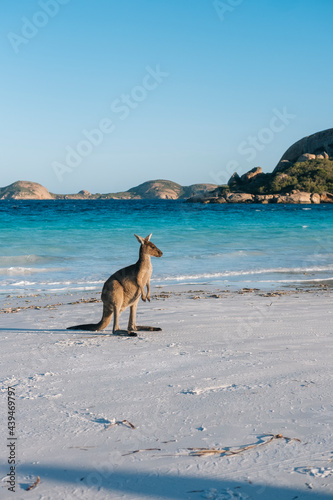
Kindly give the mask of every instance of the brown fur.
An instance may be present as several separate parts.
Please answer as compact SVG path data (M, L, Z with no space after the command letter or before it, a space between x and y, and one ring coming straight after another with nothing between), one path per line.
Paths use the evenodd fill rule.
M101 297L103 304L103 313L102 318L98 324L86 324L69 327L68 329L96 331L102 330L107 327L110 322L112 315L114 315L113 329L113 333L126 333L137 330L160 330L159 328L138 326L136 324L136 311L140 296L143 301L150 300L150 278L152 273L151 256L161 257L162 253L150 240L151 234L145 238L135 235L138 240L141 244L139 252L139 258L137 262L132 265L119 270L112 275L104 284ZM128 327L128 331L119 330L119 315L128 307L130 307L130 313ZM147 294L145 291L146 286Z

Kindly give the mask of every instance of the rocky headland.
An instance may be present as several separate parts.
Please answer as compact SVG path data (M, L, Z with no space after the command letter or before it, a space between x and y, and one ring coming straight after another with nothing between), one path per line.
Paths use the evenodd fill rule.
M289 148L283 155L272 173L264 173L260 167L256 167L241 176L236 172L232 175L227 184L220 186L204 195L197 194L186 200L190 202L213 203L283 203L306 204L333 203L333 128L313 134L298 141Z

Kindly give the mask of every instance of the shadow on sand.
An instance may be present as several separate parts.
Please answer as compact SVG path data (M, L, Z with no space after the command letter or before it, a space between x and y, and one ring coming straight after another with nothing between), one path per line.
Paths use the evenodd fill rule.
M65 333L68 335L86 335L107 336L111 336L113 335L112 330L103 332L98 332L79 330L69 330L65 328L61 329L54 329L56 328L50 329L41 329L33 328L35 329L27 328L0 328L0 331L6 331L21 332L48 333Z
M137 338L138 334L135 332L129 332L126 330L120 330L114 333L110 330L100 331L75 330L64 328L66 329L46 329L12 328L0 328L0 331L15 332L35 333L39 334L61 333L72 336L75 335L79 335L83 338L106 337L132 337Z
M41 333L46 332L44 333L57 332L63 332L61 333L69 332L65 329L42 329L32 328L34 329L28 328L0 328L0 331L9 331L28 332L32 332Z
M68 467L67 468L36 464L26 465L20 464L18 473L26 475L40 476L41 485L37 487L42 489L43 483L50 482L48 490L54 488L57 482L65 486L71 485L76 488L83 488L85 492L85 498L94 498L94 492L101 490L105 491L105 498L112 498L112 493L128 494L132 499L133 495L149 497L155 499L194 500L204 498L223 498L223 493L227 494L226 490L231 490L228 497L233 498L232 493L234 493L234 498L242 498L242 494L252 499L269 500L326 500L332 498L332 494L306 489L306 478L304 478L304 486L300 489L266 485L257 483L253 484L245 482L194 476L183 476L150 472L137 472L133 470L112 470L112 465L109 470L103 468L100 472L97 466L92 469ZM23 483L19 486L23 489L27 485ZM91 496L86 496L91 491Z

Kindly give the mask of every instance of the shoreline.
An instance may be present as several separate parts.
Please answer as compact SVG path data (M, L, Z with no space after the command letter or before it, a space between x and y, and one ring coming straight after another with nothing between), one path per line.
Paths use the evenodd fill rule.
M200 284L158 285L152 286L152 302L172 298L196 300L205 299L224 299L228 297L236 297L242 295L250 295L253 297L273 297L300 294L319 293L331 293L333 289L333 279L326 282L308 282L303 285L286 285L282 287L274 286L271 288L244 287L239 289L231 289L223 288L209 284ZM23 311L47 309L54 310L62 306L75 305L89 303L102 303L100 296L102 290L94 292L89 290L85 291L70 291L63 293L46 293L48 292L20 294L18 295L13 294L0 298L0 314L8 314L17 313ZM122 314L126 315L126 311Z

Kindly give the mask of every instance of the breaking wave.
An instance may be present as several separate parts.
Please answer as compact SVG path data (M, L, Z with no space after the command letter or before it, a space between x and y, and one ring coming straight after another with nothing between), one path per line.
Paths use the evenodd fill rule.
M277 268L261 269L251 270L229 271L220 272L212 273L202 273L187 275L168 276L164 277L157 278L153 281L172 281L170 280L179 281L202 279L209 279L224 278L241 276L269 274L303 274L313 272L322 272L333 271L333 265L329 266L322 266L290 268Z

